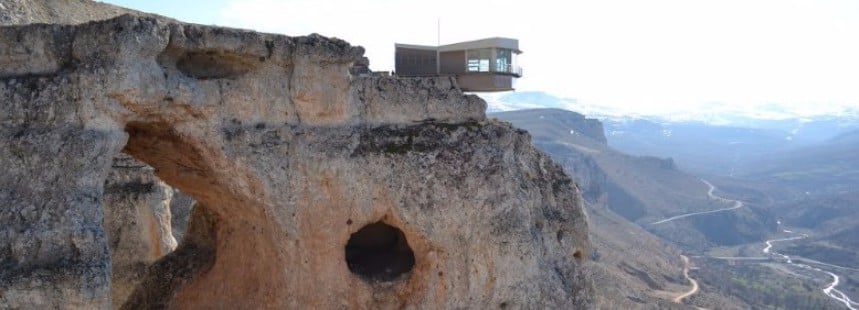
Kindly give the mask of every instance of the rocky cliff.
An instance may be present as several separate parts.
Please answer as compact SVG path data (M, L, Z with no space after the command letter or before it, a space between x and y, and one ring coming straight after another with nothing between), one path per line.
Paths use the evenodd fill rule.
M147 14L104 3L87 0L0 0L0 25L15 25L36 23L59 24L78 24L91 21L112 18L122 14L148 15Z
M177 244L171 229L171 211L170 206L174 191L155 176L152 168L126 155L122 154L114 159L104 187L103 203L104 229L110 255L111 271L111 298L114 308L119 307L139 283L149 265L175 249Z
M179 23L157 18L126 15L110 20L77 25L31 25L0 28L0 170L0 224L0 305L11 308L103 308L124 303L124 308L400 308L527 307L588 308L592 294L580 267L588 247L587 226L575 185L557 166L530 145L530 136L505 124L484 119L485 102L460 92L454 80L446 78L414 79L352 76L354 63L364 64L361 48L320 36L290 37ZM110 267L117 254L108 252L108 240L124 240L104 231L111 216L102 206L112 199L108 178L121 152L150 165L159 179L196 199L188 229L177 249L150 265L127 301L117 301ZM152 219L162 222L167 218L154 213Z

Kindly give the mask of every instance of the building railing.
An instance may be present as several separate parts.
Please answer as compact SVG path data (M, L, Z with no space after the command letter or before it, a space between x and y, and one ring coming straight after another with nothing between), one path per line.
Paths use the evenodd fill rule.
M503 73L515 75L521 77L523 72L522 67L509 64L505 66L485 67L477 66L473 65L466 65L465 72L468 73Z
M502 73L513 74L511 75L521 76L522 74L522 68L519 66L517 66L510 64L505 65L499 65L494 68L491 72Z
M511 65L507 65L507 67L505 71L506 73L510 73L518 76L522 76L522 71L523 73L522 67L518 66Z

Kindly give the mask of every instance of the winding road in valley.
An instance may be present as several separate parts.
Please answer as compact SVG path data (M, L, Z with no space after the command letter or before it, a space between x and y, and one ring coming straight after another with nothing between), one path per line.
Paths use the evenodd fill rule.
M694 294L698 291L699 287L697 281L689 277L689 270L690 262L688 257L684 255L680 255L684 263L683 274L684 272L684 277L690 281L693 287L688 291L674 298L672 302L678 303L682 303L682 299L686 298Z
M709 186L708 195L711 199L713 199L724 202L732 202L734 203L732 207L725 208L707 211L689 213L675 216L651 223L651 225L656 225L688 217L694 216L714 213L728 211L737 209L743 207L744 205L743 201L729 199L722 197L714 195L713 193L716 187L709 182L703 179L700 180L708 186Z
M840 279L838 275L827 271L822 271L833 277L833 281L831 282L829 286L823 289L824 293L830 297L844 304L851 310L856 310L855 306L859 306L859 303L853 301L845 294L841 291L834 288L839 284ZM803 265L807 268L812 268L815 270L821 271L820 269L811 267L807 265Z
M807 263L823 266L851 269L853 268L838 266L803 258L799 258L793 259L787 255L773 251L773 243L790 241L802 239L809 237L809 235L804 233L796 233L790 230L783 230L784 233L793 234L797 234L797 236L767 240L765 242L765 246L761 251L766 255L780 257L788 264L796 267L824 273L831 277L832 281L822 290L824 294L844 305L851 310L858 310L859 304L837 288L841 280L840 276L832 272L808 265ZM701 179L709 188L707 195L712 199L728 203L734 203L731 207L707 211L687 213L675 216L651 223L651 225L657 225L672 221L689 217L733 210L743 207L744 203L741 201L714 195L716 187L706 180ZM692 289L675 297L673 301L680 304L684 299L696 293L699 288L697 281L689 277L689 261L688 257L681 255L684 262L684 275L692 284ZM760 259L763 257L745 258L748 259ZM723 257L726 259L735 259L737 258Z
M822 290L824 294L844 305L851 310L858 310L859 304L837 288L841 280L840 276L832 272L811 266L807 264L794 262L794 260L807 263L823 266L851 269L853 268L838 266L802 258L793 259L787 255L773 251L773 243L790 241L802 239L809 237L809 235L804 233L800 234L794 232L789 230L783 230L784 233L795 234L799 235L793 237L765 240L765 246L762 250L763 254L782 258L788 264L796 267L824 273L831 277L832 281ZM650 225L657 225L672 221L689 217L733 210L743 207L744 203L741 201L714 195L716 187L706 180L701 179L709 188L707 195L712 199L728 203L734 203L731 207L707 211L695 212L683 214L671 217L655 222ZM681 303L682 300L696 293L699 288L697 281L689 277L689 261L688 257L681 255L684 262L683 272L685 277L692 283L692 288L688 291L679 295L672 300L676 303ZM715 257L726 259L737 259L740 257ZM752 258L744 258L759 260L764 257L756 257Z
M772 242L790 241L793 240L802 239L808 237L807 233L800 236L792 237L788 238L776 239L768 240L765 242L766 246L762 251L766 254L770 254L770 250L772 246ZM791 231L785 230L784 231L784 232L789 233L791 233ZM788 257L788 262L790 262L789 258Z
M827 296L843 304L850 310L857 310L859 303L850 299L846 294L836 288L840 282L840 276L832 272L808 265L809 264L795 263L794 261L790 256L780 253L772 251L772 242L781 242L801 239L809 237L807 234L803 234L794 237L768 240L765 242L766 246L762 251L763 253L783 258L787 264L801 268L811 270L828 274L832 279L828 286L822 290ZM852 268L837 266L824 263L819 263L822 265L852 269ZM817 263L816 261L796 259L798 261L804 261L812 263ZM793 233L792 231L784 230L785 233Z

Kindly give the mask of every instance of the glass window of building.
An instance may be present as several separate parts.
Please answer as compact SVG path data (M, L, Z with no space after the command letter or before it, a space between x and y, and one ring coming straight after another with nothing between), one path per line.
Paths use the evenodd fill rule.
M512 66L513 62L512 57L512 50L508 49L497 49L495 65L496 65L494 71L499 72L512 72Z
M484 49L467 50L467 61L466 68L468 72L490 72L490 61L491 49L487 48Z

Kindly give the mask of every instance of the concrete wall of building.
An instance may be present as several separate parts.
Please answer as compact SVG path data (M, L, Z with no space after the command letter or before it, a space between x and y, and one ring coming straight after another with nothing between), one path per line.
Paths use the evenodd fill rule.
M440 53L441 65L441 74L458 74L465 73L466 65L466 53L463 49L462 51L456 51L444 52Z
M395 56L395 72L401 76L431 76L437 74L436 55L436 50L414 49L402 47L396 47Z
M457 79L458 84L463 91L504 91L513 89L512 84L513 77L509 75L500 75L488 73L480 74L476 74L472 73L458 76Z

